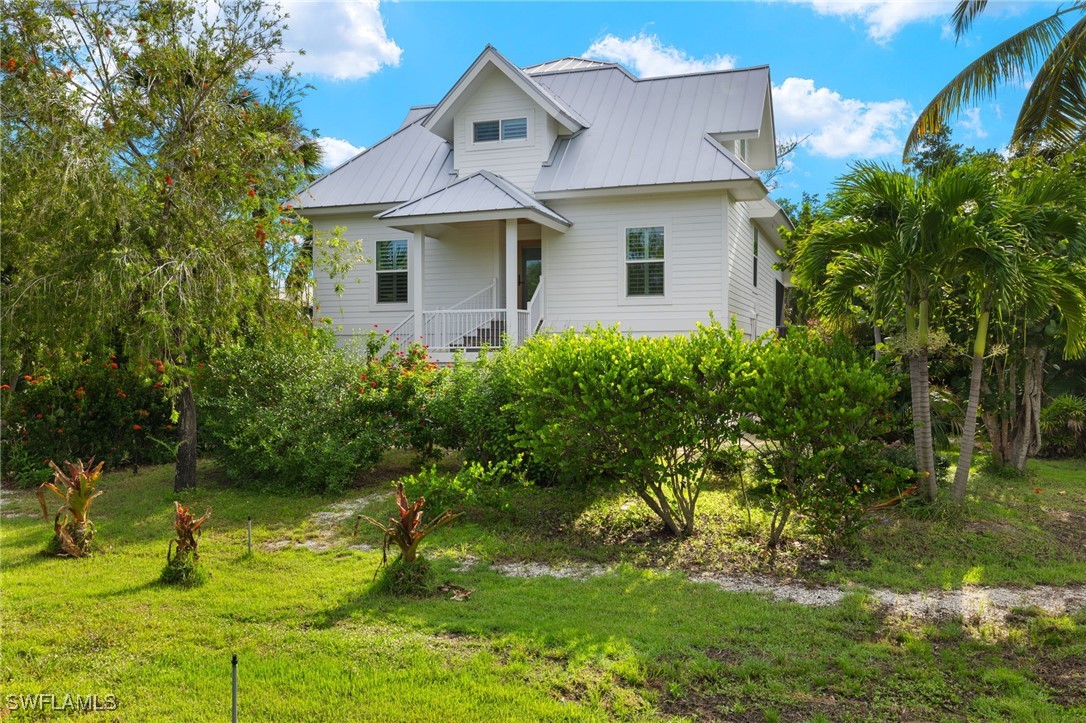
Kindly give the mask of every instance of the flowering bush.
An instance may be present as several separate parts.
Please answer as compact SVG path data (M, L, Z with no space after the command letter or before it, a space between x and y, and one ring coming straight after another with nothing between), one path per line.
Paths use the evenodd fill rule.
M88 357L66 366L51 369L43 367L23 377L13 389L7 383L0 388L5 422L2 449L4 474L7 480L21 486L34 486L52 477L46 465L46 459L85 458L95 456L109 467L125 464L163 463L173 460L169 445L156 443L173 437L172 405L165 392L170 372L162 361L127 362L115 356Z
M376 463L388 448L412 447L424 454L434 446L426 402L436 368L418 345L402 350L388 343L387 336L371 333L361 348L337 347L333 335L317 330L311 334L262 339L248 345L223 348L212 356L198 402L205 439L236 482L263 487L321 492L343 490L363 469Z

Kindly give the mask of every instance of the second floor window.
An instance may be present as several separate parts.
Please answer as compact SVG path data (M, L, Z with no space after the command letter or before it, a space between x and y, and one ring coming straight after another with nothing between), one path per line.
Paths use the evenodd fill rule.
M514 118L497 120L479 121L473 123L473 142L478 143L527 139L527 117Z

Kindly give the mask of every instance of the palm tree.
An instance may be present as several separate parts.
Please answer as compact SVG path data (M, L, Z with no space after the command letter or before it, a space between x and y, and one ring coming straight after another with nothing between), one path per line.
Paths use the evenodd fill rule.
M943 127L949 118L981 99L993 97L1000 84L1025 77L1027 71L1036 71L1012 133L1011 144L1031 148L1052 144L1065 147L1081 141L1086 121L1086 0L1077 0L1001 42L965 68L940 91L920 114L907 139L904 153L906 157L915 152L925 137ZM952 16L956 37L960 39L987 5L989 0L960 0ZM1069 30L1065 30L1063 16L1081 16Z
M952 259L973 240L970 224L962 222L961 210L977 203L991 187L985 175L970 167L949 167L922 179L908 173L862 162L839 180L828 204L830 217L816 224L796 250L795 282L816 296L819 309L826 316L839 318L853 315L859 304L874 318L900 330L909 367L917 471L927 480L925 493L932 502L937 495L930 402L929 353L932 344L931 323L933 307L939 296L948 259Z

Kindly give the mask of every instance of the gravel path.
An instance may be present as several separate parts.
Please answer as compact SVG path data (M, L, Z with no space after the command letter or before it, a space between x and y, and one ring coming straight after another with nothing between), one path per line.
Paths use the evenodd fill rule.
M910 593L898 593L885 589L874 589L867 591L892 618L941 619L958 616L968 622L1002 625L1010 611L1016 608L1037 607L1050 614L1061 614L1086 608L1086 584L1062 587L1044 586L1017 588L971 586L958 590L940 590ZM729 591L762 594L771 598L811 606L836 605L848 595L863 588L856 587L813 586L761 576L741 576L711 573L688 574L693 582L712 584ZM549 576L560 578L585 579L606 574L611 571L604 566L591 564L556 567L528 562L494 564L490 569L507 576L527 578ZM469 567L473 560L464 560Z

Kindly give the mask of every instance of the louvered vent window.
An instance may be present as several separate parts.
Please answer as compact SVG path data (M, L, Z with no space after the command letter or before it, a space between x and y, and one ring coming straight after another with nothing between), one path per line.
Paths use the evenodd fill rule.
M377 241L376 249L377 303L408 303L407 240Z
M664 296L664 227L639 227L626 229L626 268L627 296Z
M528 136L526 117L497 120L479 121L473 123L473 142L481 143L501 141L526 140Z

